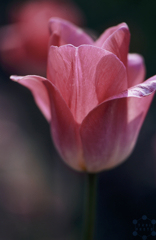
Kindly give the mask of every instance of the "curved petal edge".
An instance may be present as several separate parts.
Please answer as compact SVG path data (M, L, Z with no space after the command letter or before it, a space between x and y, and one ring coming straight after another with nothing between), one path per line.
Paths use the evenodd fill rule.
M67 164L76 170L81 171L85 171L86 169L84 162L83 155L82 146L80 137L79 132L79 124L76 123L74 119L72 114L70 110L61 96L59 92L55 86L49 81L44 81L44 84L48 91L49 95L50 102L50 106L52 117L50 124L52 137L55 145L62 158Z
M81 139L84 153L84 157L87 171L92 172L96 172L111 168L116 166L125 160L129 155L132 151L134 147L141 127L148 110L156 89L156 75L143 83L131 88L126 91L111 98L102 103L91 111L86 117L82 123L80 130Z
M44 85L43 82L44 81L48 81L48 80L42 77L41 77L34 75L29 75L25 76L11 76L10 79L17 82L26 87L32 92L34 99L37 105L47 120L50 121L51 117L50 106L49 98L47 90Z

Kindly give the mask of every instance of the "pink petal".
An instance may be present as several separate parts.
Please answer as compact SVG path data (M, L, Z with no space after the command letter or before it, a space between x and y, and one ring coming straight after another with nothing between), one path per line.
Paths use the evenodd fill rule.
M156 75L143 83L131 88L124 92L112 98L108 101L104 102L90 112L87 116L82 123L81 127L80 132L84 153L84 157L87 171L91 172L95 172L111 168L119 164L127 158L132 151L134 147L141 127L152 99L154 95L154 91L156 90Z
M108 100L114 99L121 98L128 96L126 97L135 97L140 98L145 97L149 95L155 91L156 89L156 75L155 75L144 82L135 86L134 86L123 92L115 96L114 96Z
M107 38L113 34L114 32L122 27L126 27L127 25L126 23L123 23L119 24L116 26L111 27L105 30L97 40L96 39L95 45L99 47L103 47L102 46Z
M80 28L77 27L71 23L65 20L57 18L51 18L49 22L49 27L51 35L50 40L50 45L59 46L67 44L71 44L75 46L78 46L84 44L88 44L92 45L94 43L92 39ZM56 40L57 38L57 42Z
M138 54L128 54L127 72L128 76L128 87L131 87L136 85L144 81L145 77L145 69L144 60L142 56Z
M84 47L83 45L80 49L70 45L65 45L58 48L53 46L51 47L49 52L48 71L47 75L49 80L54 84L61 94L61 95L70 109L76 122L81 123L83 119L86 115L92 108L98 104L97 95L96 97L94 79L96 68L96 61L99 61L101 55L105 53L102 49L102 54L100 54L100 50L96 55L98 56L93 56L93 51L88 51L86 56L86 49L88 49L88 46ZM83 60L80 55L83 50L85 51L84 56Z
M127 89L128 88L127 79L127 74L126 69L123 63L119 61L119 59L113 54L107 51L105 51L106 55L105 57L101 58L97 65L96 70L95 80L97 97L99 102L100 103L104 101L106 99Z
M51 127L51 133L56 147L61 156L68 165L77 170L85 170L85 167L83 158L81 142L79 132L79 126L75 121L72 115L70 110L54 85L48 81L44 81L44 83L48 91L49 95L52 118L50 123Z
M23 76L25 77L19 76L11 76L10 78L15 81L16 81L22 85L28 88L32 93L36 103L39 108L47 120L50 121L51 117L50 106L49 98L47 90L43 83L43 81L47 81L45 78L33 75L29 75L27 76Z
M123 62L126 67L127 63L127 56L129 49L130 35L128 27L125 23L122 23L115 28L107 30L108 32L104 33L104 36L99 39L95 44L97 46L99 46L113 53ZM111 34L111 35L108 34L112 33ZM107 36L107 38L104 37ZM103 41L103 45L102 43Z
M124 66L115 55L102 49L92 46L88 45L84 45L77 48L71 45L65 45L58 48L53 46L51 47L49 55L48 68L48 79L57 87L66 103L71 110L75 120L79 123L81 123L85 116L98 104L105 99L110 97L116 93L122 92L123 90L127 89L127 85L126 70Z

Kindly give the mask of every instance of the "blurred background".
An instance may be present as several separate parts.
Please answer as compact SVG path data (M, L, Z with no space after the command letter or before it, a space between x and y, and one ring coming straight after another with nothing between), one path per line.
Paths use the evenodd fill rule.
M29 90L10 80L9 76L13 74L21 75L34 74L46 75L46 55L48 31L46 27L48 19L52 16L57 16L65 18L82 27L96 39L106 28L124 22L128 24L131 34L130 52L137 52L144 56L147 70L146 79L156 74L156 1L150 0L95 0L51 1L47 3L42 1L30 1L2 0L0 6L0 240L77 240L81 238L85 174L74 171L64 164L56 151L51 139L49 125L37 107ZM133 220L138 219L145 215L151 219L156 219L156 97L153 101L140 133L136 146L132 154L123 164L112 170L99 173L98 185L97 218L95 240L110 239L123 240L140 239L133 236L134 227ZM45 48L41 48L36 39L40 39ZM148 239L155 239L151 235Z

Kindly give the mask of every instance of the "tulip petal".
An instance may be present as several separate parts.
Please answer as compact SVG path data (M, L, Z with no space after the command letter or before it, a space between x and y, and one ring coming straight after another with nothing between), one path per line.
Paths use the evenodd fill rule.
M134 147L141 127L152 99L154 95L154 91L156 90L156 75L143 83L129 89L118 95L102 103L97 107L90 112L87 116L82 123L81 127L80 132L84 154L85 164L88 172L95 172L111 168L119 164L127 158L133 149Z
M105 30L101 35L95 42L95 45L99 47L103 47L102 46L108 37L113 34L116 30L123 26L125 26L125 23L120 23L122 24L119 24L116 26L111 27Z
M127 79L127 74L126 69L124 65L115 55L110 53L106 51L107 55L105 57L101 58L96 68L96 73L95 80L96 92L99 103L103 102L105 99L109 98L115 94L117 94L127 89L128 88Z
M75 120L79 123L81 123L85 116L96 106L105 99L110 97L116 93L119 93L127 89L127 79L125 66L119 60L115 55L103 49L88 45L82 45L77 48L71 45L63 45L65 46L57 47L51 46L49 54L48 69L48 78L56 87L60 92L63 98L70 109L73 115Z
M96 55L93 59L93 51L87 51L88 55L84 54L85 59L81 59L80 54L81 51L77 48L71 45L63 45L65 46L57 47L51 46L49 53L48 70L47 74L48 78L56 87L59 91L62 97L70 109L73 115L75 120L79 123L81 123L83 119L93 107L95 107L98 103L97 96L96 98L94 79L96 68L96 62L102 57L99 55L104 55L104 51L98 51ZM81 46L86 54L86 47L88 50L88 45L87 47ZM81 62L84 61L85 65ZM92 63L92 69L90 67Z
M82 29L77 27L71 23L65 20L57 18L51 18L49 22L49 27L51 35L50 40L50 45L59 46L67 44L71 44L75 46L78 46L84 44L88 44L92 45L94 42L89 35L86 34ZM57 42L56 40L57 38Z
M111 27L105 30L101 35L95 42L95 45L99 47L103 47L102 46L108 37L110 37L114 32L123 27L127 27L127 24L126 23L123 23L119 24L116 26Z
M101 47L113 53L123 62L126 67L127 65L127 56L129 48L130 37L130 33L128 27L125 23L123 23L114 28L109 30L109 31L107 30L109 34L112 32L111 36L110 34L105 40L105 36L107 35L107 33L102 34L104 35L103 38L101 35L101 40L98 41L94 44L97 46L100 44L102 44L102 45ZM116 31L111 32L113 31L111 30L115 30ZM104 41L103 44L102 41Z
M138 54L128 54L127 72L128 76L128 87L131 87L136 85L144 81L145 77L145 71L146 73L145 69L144 60L142 56Z
M38 106L42 112L50 122L53 139L57 149L60 154L66 163L72 167L77 170L85 170L84 161L83 162L81 142L79 134L79 126L74 120L69 108L67 106L55 86L46 79L38 76L33 76L29 76L21 77L15 76L11 76L11 79L25 86L30 89Z
M61 156L68 165L77 170L85 170L84 162L82 153L82 149L80 137L79 132L79 126L75 121L70 110L56 88L52 83L48 81L44 81L44 83L48 91L49 95L52 118L50 123L51 129L51 133L56 147Z
M49 98L47 90L43 83L43 81L47 81L46 80L45 78L33 75L30 75L26 76L11 76L10 78L15 81L28 88L32 93L36 103L39 108L47 120L50 121L51 117L50 106Z

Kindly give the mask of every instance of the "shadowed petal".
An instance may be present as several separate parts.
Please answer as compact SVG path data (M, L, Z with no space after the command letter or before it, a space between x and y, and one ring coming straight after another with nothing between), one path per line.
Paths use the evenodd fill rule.
M146 73L145 69L144 60L142 56L138 54L128 54L127 70L128 78L128 87L131 87L136 85L144 81L145 77L145 71Z
M126 69L123 63L113 54L110 54L112 53L106 51L106 56L100 59L99 60L99 61L96 68L96 73L95 80L96 92L99 103L103 102L104 100L113 96L127 89L128 88L127 79L127 74Z
M53 140L58 151L65 162L73 168L77 170L85 170L85 168L82 151L81 142L79 134L79 126L75 121L72 115L70 110L56 88L51 82L45 81L44 82L44 83L48 91L49 95L52 118L50 123Z
M113 53L123 62L126 67L127 65L127 56L129 49L130 37L130 33L128 27L125 23L121 24L120 23L120 27L108 37L104 43L103 42L102 48L103 48Z
M50 121L51 117L50 106L49 98L47 90L43 83L43 81L48 81L45 78L33 75L29 75L27 76L11 76L10 78L15 81L28 88L32 93L36 103L39 108L47 120Z
M112 34L118 29L123 26L125 26L125 23L120 23L122 24L119 24L116 26L111 27L105 30L101 35L95 42L95 45L99 47L103 47L102 46L108 37Z
M111 35L117 30L122 27L124 27L128 25L126 23L122 23L120 24L119 24L116 26L111 27L105 30L101 35L95 42L95 45L99 47L103 47L102 46L107 38Z
M75 122L73 117L69 109L57 90L55 86L46 79L41 77L35 76L29 76L21 77L15 76L11 76L11 79L25 86L30 89L38 106L49 122L51 126L51 130L54 142L58 151L66 163L72 167L77 170L85 170L84 162L83 160L82 153L81 142L79 134L79 125Z
M59 46L67 44L71 44L75 46L78 46L84 44L88 44L92 45L94 42L89 35L86 34L81 28L77 27L71 23L65 20L57 18L51 18L49 22L49 27L51 35L50 40L50 45Z
M133 149L135 144L141 127L152 99L154 95L154 91L156 90L156 75L143 83L129 89L121 94L115 96L107 101L102 103L97 107L90 112L87 116L82 123L81 127L80 132L84 153L86 167L89 172L96 172L102 170L111 168L119 164L127 158Z

